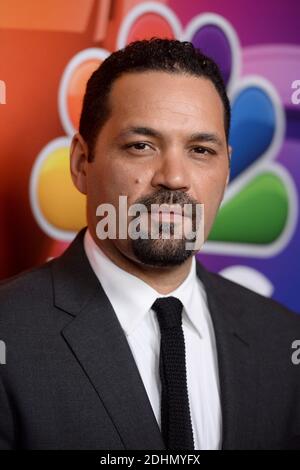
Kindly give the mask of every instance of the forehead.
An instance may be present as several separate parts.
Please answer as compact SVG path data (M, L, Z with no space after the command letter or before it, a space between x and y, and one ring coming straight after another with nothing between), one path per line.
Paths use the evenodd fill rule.
M202 125L204 131L206 127L224 131L224 110L222 101L212 82L208 79L189 75L153 71L136 73L127 73L118 78L113 84L109 98L111 110L110 124L119 127L129 124L132 119L141 120L150 125L159 125L163 128L177 127L183 129Z

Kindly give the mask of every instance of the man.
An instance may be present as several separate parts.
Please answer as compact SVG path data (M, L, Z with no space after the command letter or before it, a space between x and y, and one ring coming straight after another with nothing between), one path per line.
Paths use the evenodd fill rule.
M208 236L228 182L231 153L228 143L230 108L224 85L217 66L189 43L155 38L149 41L138 41L111 55L90 78L84 99L79 132L73 138L71 149L71 171L74 184L87 198L88 231L83 229L61 257L3 283L0 292L1 311L0 324L1 337L7 347L7 362L0 367L0 448L7 449L270 449L300 448L300 367L292 362L292 343L300 337L300 317L279 304L206 270L194 257L198 249L187 249L187 240L192 232L196 243L202 225L204 241ZM126 197L129 208L138 203L147 209L138 217L140 232L149 235L151 226L158 228L159 237L138 237L122 236L104 236L101 224L110 206L116 209L117 232L124 222L123 213L119 212L121 196ZM205 209L200 221L182 212L185 205L200 205ZM175 228L184 220L189 229L181 238L175 238ZM175 211L168 219L163 209L153 214L150 209L158 204ZM126 222L126 229L134 219L131 215Z

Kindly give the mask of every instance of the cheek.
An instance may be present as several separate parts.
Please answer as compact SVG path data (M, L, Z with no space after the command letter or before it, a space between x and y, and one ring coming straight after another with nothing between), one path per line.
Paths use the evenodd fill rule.
M198 200L202 198L209 199L216 199L221 194L224 189L226 182L226 176L225 172L215 171L216 170L205 169L199 174L194 173L195 178L193 182L193 185L195 189L195 192L198 196Z
M116 162L116 164L105 164L100 167L93 168L89 175L88 184L88 195L94 207L105 202L114 204L117 208L119 196L128 196L127 201L129 205L133 203L147 191L149 178L151 179L148 172L141 166L140 170L136 168L133 170L132 165L130 168L124 164L120 164L120 162Z
M205 217L209 220L214 217L221 203L223 197L224 191L226 184L226 174L222 172L211 171L207 171L202 175L198 177L194 187L196 188L194 193L196 198L199 202L204 204Z
M124 168L122 172L115 172L108 178L109 184L109 194L117 196L122 195L128 195L128 202L133 201L143 194L143 190L146 186L146 179L142 176L137 175L137 173L133 171L124 171Z

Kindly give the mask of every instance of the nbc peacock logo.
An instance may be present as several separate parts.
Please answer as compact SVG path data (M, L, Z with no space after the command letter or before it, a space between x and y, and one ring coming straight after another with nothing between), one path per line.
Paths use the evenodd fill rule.
M285 114L278 94L270 82L259 76L242 76L241 48L237 34L229 22L218 14L207 13L196 16L183 29L179 20L172 10L164 4L144 2L131 10L124 19L119 29L116 40L116 50L134 40L154 36L162 36L190 41L218 63L225 81L232 108L232 122L229 141L233 149L230 182L208 239L202 249L204 253L235 255L250 257L271 257L282 251L293 235L297 219L297 196L294 181L288 172L276 159L284 139L285 129ZM30 185L30 197L32 210L38 224L48 236L61 242L70 242L81 228L86 225L85 210L85 197L74 188L69 171L69 150L72 136L77 131L83 95L88 77L111 52L101 48L88 48L76 54L64 68L58 92L58 107L60 119L65 134L46 144L37 157L32 170Z

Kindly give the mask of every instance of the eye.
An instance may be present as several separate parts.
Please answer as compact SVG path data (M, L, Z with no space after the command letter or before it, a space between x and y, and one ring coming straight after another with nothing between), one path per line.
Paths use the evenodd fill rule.
M198 147L195 147L191 150L194 150L196 154L209 155L214 155L216 152L213 150L212 149L201 146L196 146Z
M144 142L134 142L136 143L127 144L125 147L125 148L135 150L140 152L140 153L146 150L150 150L152 149L150 145Z
M152 157L156 154L156 149L153 144L141 141L135 141L137 142L133 142L125 144L122 148L126 154L127 152L128 157Z

